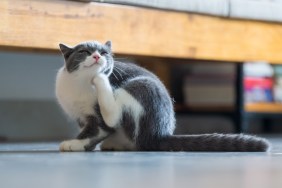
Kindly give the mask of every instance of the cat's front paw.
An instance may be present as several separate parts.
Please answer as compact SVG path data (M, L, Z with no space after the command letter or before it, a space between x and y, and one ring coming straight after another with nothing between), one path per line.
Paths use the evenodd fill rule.
M59 149L60 149L61 152L69 152L73 151L74 152L78 152L85 151L85 142L84 144L81 140L77 140L75 139L73 140L63 141L60 145Z
M107 82L108 78L105 74L99 74L97 75L93 78L92 83L93 85L97 85L102 84L102 85L106 83L104 82Z

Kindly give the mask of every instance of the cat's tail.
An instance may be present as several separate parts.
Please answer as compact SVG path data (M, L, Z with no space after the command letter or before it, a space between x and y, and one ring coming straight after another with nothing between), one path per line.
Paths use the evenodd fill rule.
M240 134L202 134L200 135L184 135L182 136L178 135L174 135L163 138L160 142L159 149L162 151L214 151L214 152L218 151L234 152L232 151L249 152L265 152L270 150L270 143L266 139L248 135Z

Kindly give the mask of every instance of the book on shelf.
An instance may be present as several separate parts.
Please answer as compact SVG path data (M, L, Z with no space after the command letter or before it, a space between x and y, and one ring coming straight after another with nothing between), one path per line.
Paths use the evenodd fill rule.
M244 98L246 103L269 102L273 102L274 100L274 96L273 92L274 84L273 78L274 72L273 66L265 62L251 62L249 63L245 63L244 66Z
M280 65L275 65L274 67L273 65L274 71L274 80L273 93L274 101L278 103L282 103L282 66Z
M273 80L272 78L254 77L245 76L244 81L244 87L245 93L244 98L245 96L245 102L249 103L260 102L273 102L273 94L272 90L273 86Z

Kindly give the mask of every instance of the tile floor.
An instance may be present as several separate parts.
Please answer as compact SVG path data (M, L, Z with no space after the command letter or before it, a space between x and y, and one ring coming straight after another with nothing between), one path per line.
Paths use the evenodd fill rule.
M273 144L273 149L270 154L262 153L220 153L156 152L101 152L79 153L58 153L58 143L40 143L18 144L0 144L0 188L91 188L154 188L183 188L203 188L207 187L212 188L282 188L282 136L269 139Z

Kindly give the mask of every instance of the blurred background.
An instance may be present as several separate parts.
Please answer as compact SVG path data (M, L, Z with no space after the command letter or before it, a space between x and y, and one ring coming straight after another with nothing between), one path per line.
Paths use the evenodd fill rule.
M282 25L282 0L0 0L0 168L0 188L33 187L69 187L111 187L122 188L131 186L138 187L199 187L232 187L281 188L282 166ZM60 141L75 138L78 133L78 124L65 115L55 98L55 83L57 71L64 63L57 44L62 43L74 46L82 41L96 40L100 42L112 41L114 54L118 61L133 62L154 72L163 82L173 99L177 123L176 134L221 133L246 133L267 138L272 146L270 153L252 152L149 152L124 152L64 153L58 152ZM227 149L234 150L243 138L241 137L230 143ZM238 148L260 148L247 141ZM69 142L69 149L77 150L78 142ZM223 138L217 144L225 143L227 139ZM208 143L213 149L213 142Z
M11 1L5 0L0 2L0 11L3 16L0 29L0 141L56 141L74 137L78 130L76 123L67 118L57 103L54 93L55 79L57 70L63 65L63 59L58 49L58 43L62 41L71 44L94 39L102 42L111 39L114 44L114 51L121 60L137 63L157 74L166 86L175 102L175 110L177 118L177 125L176 134L186 134L220 132L227 133L277 134L282 132L282 80L281 33L282 7L281 0L232 0L198 1L194 0L180 1L145 1L115 0L51 1L17 0L15 6ZM22 27L22 19L26 25Z
M55 80L57 70L63 65L63 57L58 53L50 53L14 52L0 51L0 62L1 66L0 73L0 135L1 141L57 141L73 137L77 134L78 128L75 122L67 118L57 103L54 92ZM216 132L231 133L236 132L236 122L232 115L235 109L234 105L236 101L236 65L222 62L211 62L191 60L183 60L136 57L123 57L121 59L139 64L145 67L159 75L166 85L175 101L175 108L177 119L177 125L176 134L187 134ZM281 112L282 90L282 67L278 65L272 65L265 62L250 63L246 62L244 65L244 91L245 105L251 104L273 104L278 105L277 111L270 113L254 113L252 108L249 116L256 118L248 118L248 110L244 111L248 127L245 132L256 134L279 133L282 131L282 117L274 115ZM159 70L159 65L167 68L164 70Z

